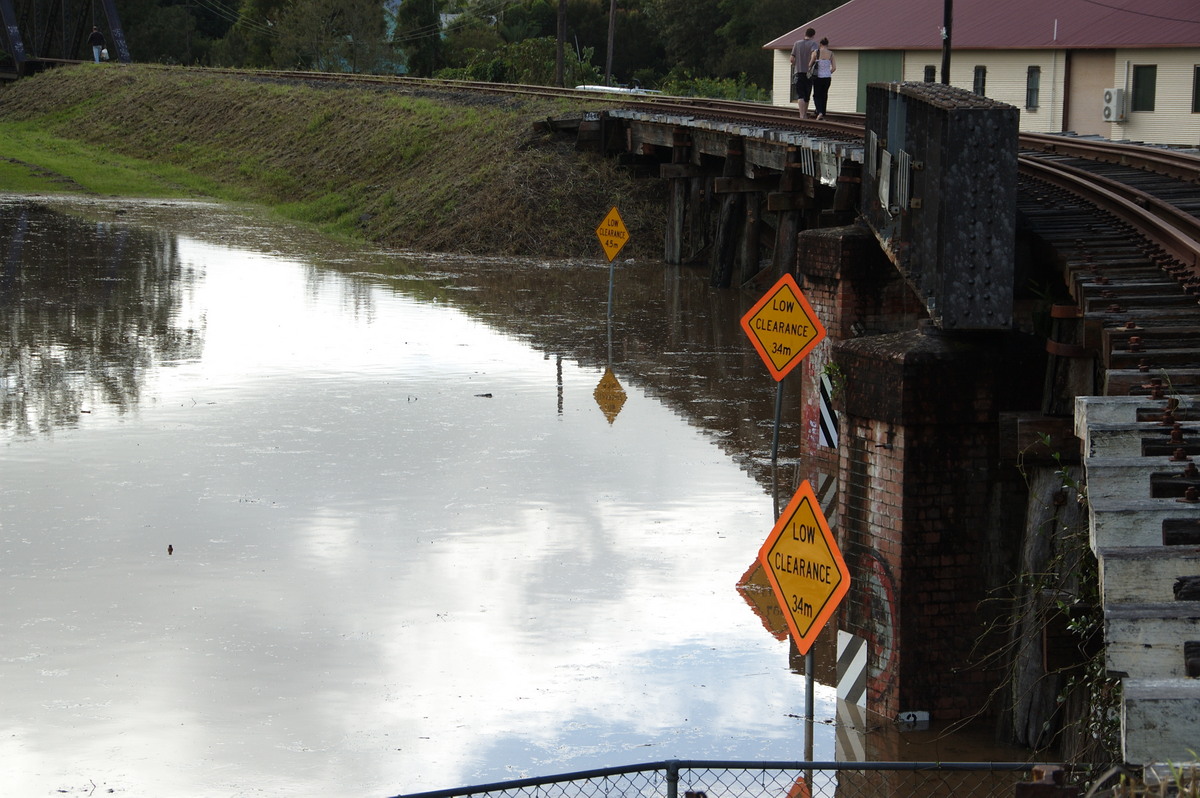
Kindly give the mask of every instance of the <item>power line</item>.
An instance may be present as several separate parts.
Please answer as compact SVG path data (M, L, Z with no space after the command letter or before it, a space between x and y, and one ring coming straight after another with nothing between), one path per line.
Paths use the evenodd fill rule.
M395 36L394 41L399 44L408 43L454 31L466 26L475 18L501 13L509 8L520 5L520 0L497 0L489 5L482 5L472 10L471 14L463 14L459 15L460 22L456 21L443 26L438 22L404 31L403 35Z
M276 36L277 32L272 27L241 16L239 12L224 5L217 0L196 0L197 4L206 8L224 20L261 34L269 36Z
M1161 15L1132 9L1122 6L1105 3L1098 0L1082 0L1082 2L1112 10L1120 11L1138 16L1168 21L1185 23L1190 24L1200 24L1200 19L1186 19Z

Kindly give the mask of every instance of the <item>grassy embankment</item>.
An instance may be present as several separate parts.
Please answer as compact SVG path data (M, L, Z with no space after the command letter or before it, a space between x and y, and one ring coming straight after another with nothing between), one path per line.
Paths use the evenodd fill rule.
M132 197L202 197L267 206L290 220L311 224L331 235L374 241L390 247L485 254L593 258L602 255L593 231L612 204L618 205L632 236L623 256L660 257L662 213L658 181L637 182L608 159L574 153L572 144L534 132L534 121L572 111L571 107L545 101L281 82L134 65L105 64L55 69L0 89L0 192L73 192Z

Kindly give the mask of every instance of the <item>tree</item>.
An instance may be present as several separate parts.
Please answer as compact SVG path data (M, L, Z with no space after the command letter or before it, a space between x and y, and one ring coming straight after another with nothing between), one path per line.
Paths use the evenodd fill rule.
M637 73L644 74L648 72L660 74L666 70L661 39L655 28L655 21L647 14L648 0L618 0L616 12L612 73L617 81L626 82ZM575 47L578 55L580 48L589 48L604 55L607 51L610 0L568 0L566 13L567 23L566 47Z
M682 70L705 76L719 76L718 69L728 45L723 36L715 35L730 19L721 7L721 0L646 0L646 14L661 38L666 60L673 70Z
M454 19L442 38L441 61L440 67L462 68L492 57L503 49L505 42L495 24L470 14L464 14Z
M772 82L772 55L762 49L762 45L824 13L839 4L840 0L719 0L720 10L726 21L716 32L726 44L719 60L715 65L715 76L732 77L744 74L750 82L760 86L770 86Z
M271 52L276 66L297 67L339 72L378 72L389 54L384 41L384 19L382 5L376 0L297 0L279 19L277 40Z
M440 17L441 0L403 0L396 14L396 30L393 41L404 53L409 75L429 77L442 65L442 45Z
M236 66L259 67L273 65L272 51L276 44L278 35L277 24L289 5L289 0L241 0L235 21L231 29L213 48L212 59L214 63Z
M123 0L119 7L123 29L133 57L140 61L188 64L207 63L211 61L210 53L216 42L225 37L234 21L233 12L225 12L223 16L207 5L190 0Z

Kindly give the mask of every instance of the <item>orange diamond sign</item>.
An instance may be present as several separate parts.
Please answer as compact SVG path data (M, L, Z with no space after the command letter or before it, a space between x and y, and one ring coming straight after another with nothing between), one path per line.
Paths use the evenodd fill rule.
M810 483L805 480L782 514L760 550L759 556L800 653L807 654L816 638L849 589L850 581L849 571L819 505Z
M596 234L606 254L608 261L612 261L629 240L629 233L615 205L604 218L596 230Z
M825 337L826 332L792 275L786 274L740 319L742 326L777 382L781 380Z

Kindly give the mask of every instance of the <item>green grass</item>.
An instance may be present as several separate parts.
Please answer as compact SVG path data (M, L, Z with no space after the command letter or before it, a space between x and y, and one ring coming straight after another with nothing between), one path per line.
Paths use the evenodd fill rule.
M388 246L435 251L577 257L595 251L594 226L619 196L634 248L656 258L663 206L660 181L636 181L613 162L574 152L573 142L538 132L532 124L570 105L438 91L424 96L344 85L316 88L298 82L124 65L119 68L64 68L51 70L0 89L0 191L74 193L157 198L198 197L257 204L334 236L364 238Z
M4 141L0 164L0 187L7 191L57 193L85 191L98 194L160 198L179 198L201 196L224 198L228 195L216 184L185 169L112 153L108 149L77 140L58 138L29 123L0 122L0 141Z

